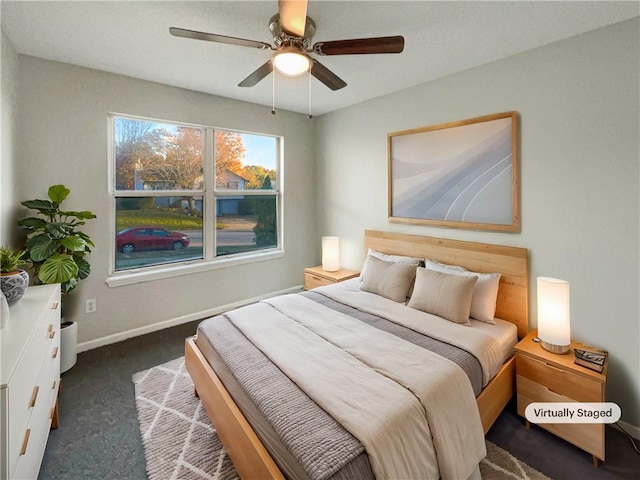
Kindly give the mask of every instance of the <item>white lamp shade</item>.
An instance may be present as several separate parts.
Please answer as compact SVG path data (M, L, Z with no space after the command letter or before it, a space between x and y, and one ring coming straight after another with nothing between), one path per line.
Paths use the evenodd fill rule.
M565 353L569 350L569 346L571 341L570 326L570 290L569 283L563 280L546 277L537 277L537 284L538 335L544 348L555 353Z
M322 268L326 271L336 271L340 269L339 246L339 237L333 236L324 236L322 239Z

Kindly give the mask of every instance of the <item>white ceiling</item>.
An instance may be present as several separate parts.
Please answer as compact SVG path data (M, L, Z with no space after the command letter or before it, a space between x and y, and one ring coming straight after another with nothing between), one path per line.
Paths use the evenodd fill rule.
M277 1L123 1L1 1L1 26L20 53L270 106L272 102L272 76L268 77L253 88L239 88L236 84L269 59L269 51L174 37L167 32L170 26L240 37L272 43L267 21L277 10ZM375 36L404 35L406 48L402 54L315 57L349 84L334 93L314 78L311 83L312 114L318 115L441 77L637 16L640 12L640 2L584 1L510 1L506 2L478 1L461 2L455 1L328 1L310 0L308 14L318 26L312 42ZM278 76L276 82L276 108L308 113L309 81L306 77L291 79Z

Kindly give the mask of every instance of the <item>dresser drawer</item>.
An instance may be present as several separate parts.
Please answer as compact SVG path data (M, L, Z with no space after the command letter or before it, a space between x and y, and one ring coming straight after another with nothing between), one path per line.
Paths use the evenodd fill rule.
M8 389L8 405L10 413L8 421L8 443L9 447L8 454L9 471L13 472L22 448L25 432L28 428L29 421L31 414L39 396L46 392L40 390L37 384L37 379L33 374L38 375L38 367L34 365L31 375L25 377L25 381L18 385L12 386Z
M60 338L57 334L53 339L42 367L37 381L37 385L39 389L39 395L37 401L42 403L48 412L55 405L60 381ZM30 423L33 423L34 410ZM40 419L45 417L44 413Z
M554 424L540 423L538 426L547 430L570 442L595 456L601 460L605 460L604 430L605 424L590 424L566 423ZM526 408L529 404L537 402L571 402L572 399L552 392L542 385L534 382L517 374L517 410L518 414L524 417Z
M546 389L554 393L568 397L568 402L572 400L586 402L599 402L604 401L604 393L602 384L567 370L556 367L545 362L522 354L518 354L516 360L516 368L518 377L523 377L529 379L538 384L546 386Z
M15 471L15 479L36 479L40 468L43 454L48 438L51 422L51 390L47 389L41 392L41 396L33 409L27 428L24 432L19 447L17 465Z
M55 344L51 350L52 355L44 363L38 379L38 394L31 412L28 423L24 431L19 447L17 462L14 472L16 479L36 479L40 468L43 453L45 449L52 421L59 385L59 361L55 361L59 355L59 346Z
M8 405L10 410L9 427L9 462L10 472L17 461L22 446L25 433L29 426L35 408L50 403L51 389L53 377L59 378L59 359L54 358L54 354L59 348L59 322L51 322L51 317L48 312L41 318L29 345L29 353L19 365L15 373L15 378L20 380L12 382L8 390Z
M539 402L551 402L555 403L572 402L576 400L556 393L550 390L545 386L520 375L516 375L517 391L517 408L518 414L524 417L526 408L530 403Z
M306 272L305 275L304 285L306 290L309 290L317 287L329 285L336 283L329 279L318 276L311 273Z
M51 380L59 380L60 376L60 354L61 356L60 347L60 326L58 322L54 327L51 340L47 350L47 353L43 362L42 370L39 381L45 382L48 387L51 383Z

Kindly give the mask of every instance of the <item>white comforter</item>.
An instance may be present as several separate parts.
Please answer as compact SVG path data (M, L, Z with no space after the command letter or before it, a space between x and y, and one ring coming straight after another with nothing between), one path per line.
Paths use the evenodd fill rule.
M290 295L269 300L226 314L233 323L316 402L365 445L376 478L462 479L470 476L486 453L481 422L470 383L461 369L449 360L298 295ZM329 290L328 295L342 295Z
M414 309L372 293L361 291L358 279L348 281L323 287L313 290L322 293L337 301L371 314L377 315L421 333L458 347L473 354L481 364L483 375L483 388L495 376L504 363L504 354L500 345L493 336L485 332L461 326L437 316Z

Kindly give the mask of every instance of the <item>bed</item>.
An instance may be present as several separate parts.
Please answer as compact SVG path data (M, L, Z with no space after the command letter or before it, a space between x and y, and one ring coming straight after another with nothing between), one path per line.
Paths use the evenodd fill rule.
M302 312L315 312L308 317L320 319L317 323L303 326L322 336L335 335L351 324L351 316L360 316L359 321L375 324L371 337L349 343L349 348L356 349L355 355L370 356L376 363L379 355L359 349L362 344L374 344L378 348L389 348L380 357L391 356L398 346L392 342L389 346L378 338L389 334L385 331L378 332L381 322L388 322L380 312L405 318L410 322L415 309L409 309L401 302L392 302L378 298L374 293L361 292L362 279L354 279L339 285L316 289L290 299L274 299L266 306L259 305L249 306L227 314L223 323L217 316L215 321L207 320L201 324L195 337L187 339L185 350L186 365L199 396L241 478L367 478L389 476L385 465L395 461L397 457L413 457L409 452L413 445L420 445L421 438L438 432L438 421L460 422L455 428L466 428L460 418L478 419L479 431L486 433L514 393L515 377L515 362L511 353L513 342L500 355L500 363L486 368L492 371L490 375L481 374L480 386L475 385L478 381L464 381L470 390L473 383L472 407L462 402L465 414L446 412L443 417L433 416L433 427L426 426L427 432L410 430L386 444L384 439L374 436L374 440L358 437L355 443L367 445L363 452L352 442L351 417L342 419L344 404L340 404L340 390L311 402L319 412L307 420L301 412L310 407L308 396L303 394L299 400L289 389L313 390L317 382L313 380L310 385L305 385L307 374L297 372L298 366L305 363L303 359L284 369L295 381L284 375L282 367L274 367L271 362L278 355L296 355L294 345L282 352L269 350L271 326L253 333L243 331L245 323L252 324L252 316L273 317L273 322L280 322L283 314L294 317ZM495 316L514 331L515 338L523 338L528 330L528 262L526 249L389 232L366 230L365 235L365 250L371 249L382 254L420 258L444 264L461 266L473 272L498 272L500 276L495 306ZM316 446L335 445L335 449L347 452L348 460L341 459L342 471L332 471L330 462L313 459L291 466L291 450L302 449L302 456L315 454L314 441ZM438 457L443 478L457 475L455 455L447 465L447 448L455 453L463 447L452 442L449 446L445 431L445 440L438 440L426 456ZM300 429L315 432L333 431L342 428L341 421L345 422L347 434L333 435L326 442L321 438L300 440L293 437L293 432ZM285 402L293 402L286 409L286 419L276 421L273 429L261 416L264 408L282 409ZM448 360L443 360L441 365L426 353L412 345L406 346L411 352L426 356L421 365L432 364L437 371L446 370ZM248 385L268 377L272 392L263 387L262 393L248 394L242 390ZM299 446L278 445L281 440L271 437L289 435ZM387 393L384 382L376 388L375 379L365 382L370 388ZM342 370L341 364L316 367L317 362L311 360L312 368ZM414 325L387 327L394 330L403 329L409 335L413 335ZM256 343L267 342L259 348L243 345L254 334ZM315 352L315 346L308 350L335 361L338 356L321 351ZM456 386L449 392L455 399L448 402L454 404L466 395L454 394ZM286 331L287 326L274 337L298 334L295 325L293 334ZM409 464L406 476L417 476L414 466ZM208 341L220 336L219 346L212 347ZM382 403L396 405L395 393L389 393L391 400ZM372 302L362 305L357 302L368 295ZM243 369L239 366L244 358L252 367ZM439 402L446 402L447 394L438 394ZM472 357L482 363L482 354L473 353ZM444 347L449 348L449 340L441 338ZM334 416L340 419L337 426L331 424ZM379 458L371 450L382 450ZM406 416L414 414L412 409L408 407ZM465 332L472 329L461 329L456 324L457 331ZM372 418L378 418L377 412L368 414ZM331 411L335 402L338 406L336 412ZM454 366L456 375L463 370ZM427 476L440 476L430 471ZM313 374L321 378L322 371ZM420 339L411 342L418 343L426 340ZM401 373L411 369L402 367ZM477 412L468 413L477 406ZM394 453L393 449L399 445L399 450ZM402 398L401 388L397 393ZM407 388L413 392L413 386Z

